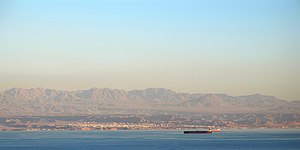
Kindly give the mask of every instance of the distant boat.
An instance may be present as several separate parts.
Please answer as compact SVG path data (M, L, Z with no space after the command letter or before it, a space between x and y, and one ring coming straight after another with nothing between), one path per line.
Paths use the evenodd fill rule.
M208 131L184 131L184 134L210 134L213 132L210 130L206 130Z

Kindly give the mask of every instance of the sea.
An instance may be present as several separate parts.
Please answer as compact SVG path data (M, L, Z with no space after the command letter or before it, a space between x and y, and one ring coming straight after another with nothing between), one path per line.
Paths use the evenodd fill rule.
M183 131L179 130L140 131L141 130L134 131L130 130L116 131L4 131L0 132L0 150L202 150L200 149L207 150L300 150L300 129L254 129L250 130L225 130L221 132L209 134L183 134Z

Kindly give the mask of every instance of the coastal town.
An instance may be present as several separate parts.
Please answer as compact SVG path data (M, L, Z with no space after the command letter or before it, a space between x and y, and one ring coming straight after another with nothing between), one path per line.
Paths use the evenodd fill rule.
M300 128L300 115L294 114L203 114L200 116L168 115L118 115L115 114L111 115L104 115L82 116L33 116L11 117L0 117L0 131L22 131L59 130L174 130L197 129L219 128L224 129L241 129L264 128Z

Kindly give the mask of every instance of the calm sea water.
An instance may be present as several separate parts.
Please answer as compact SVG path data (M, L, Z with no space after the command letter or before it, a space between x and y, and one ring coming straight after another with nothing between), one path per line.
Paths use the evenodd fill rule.
M108 149L144 150L147 149L165 149L172 150L194 149L229 150L237 149L246 150L300 150L300 129L288 129L272 130L269 129L265 130L238 130L224 131L219 133L207 134L185 134L181 131L31 131L9 132L0 132L0 149L9 149L36 150L65 149L75 150Z

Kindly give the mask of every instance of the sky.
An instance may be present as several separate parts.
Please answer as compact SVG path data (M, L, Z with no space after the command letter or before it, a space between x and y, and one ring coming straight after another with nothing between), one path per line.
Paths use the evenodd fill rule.
M168 88L179 92L200 93L224 93L236 96L258 93L275 96L290 101L300 99L300 1L296 0L109 0L42 0L0 0L0 92L13 87L30 88L42 87L69 90L87 89L92 87L105 88L103 87L127 90L155 87Z

